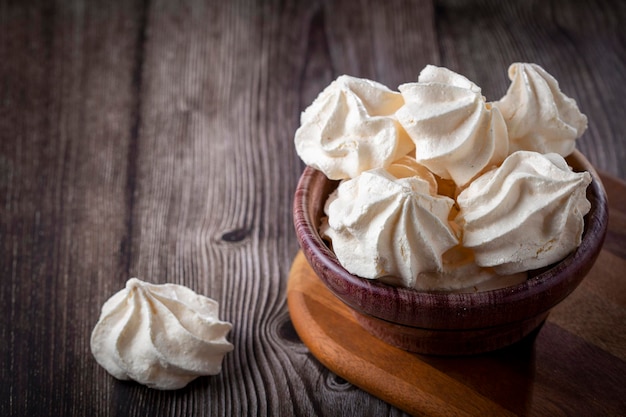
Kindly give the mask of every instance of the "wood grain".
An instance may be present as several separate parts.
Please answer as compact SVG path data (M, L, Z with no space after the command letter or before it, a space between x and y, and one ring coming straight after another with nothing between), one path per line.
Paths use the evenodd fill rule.
M301 111L333 78L344 73L376 79L392 87L414 80L425 63L446 65L474 79L488 97L497 97L507 90L506 68L514 59L538 62L559 79L563 91L576 98L589 118L589 129L578 146L600 170L626 179L625 98L625 7L619 0L590 2L498 1L301 1L119 0L100 2L58 0L53 2L0 0L0 299L2 315L0 330L0 416L49 415L169 415L403 415L401 411L345 382L314 359L292 330L285 299L288 270L298 248L291 223L291 196L303 167L291 144ZM230 337L236 348L227 358L220 376L200 379L179 392L160 392L115 380L96 364L89 351L89 337L102 303L132 276L159 283L180 283L220 301L222 318L235 323ZM616 257L624 250L622 233L610 249Z

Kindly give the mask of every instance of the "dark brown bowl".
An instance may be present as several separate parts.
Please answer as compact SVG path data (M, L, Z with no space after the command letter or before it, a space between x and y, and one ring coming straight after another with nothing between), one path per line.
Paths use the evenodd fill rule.
M309 167L304 170L296 189L293 208L295 229L302 250L311 267L332 293L350 307L360 324L371 333L388 343L409 351L426 354L449 355L475 354L504 347L520 340L542 324L551 309L571 293L588 273L600 251L606 234L608 219L608 208L605 190L596 171L580 152L576 151L566 159L576 171L589 171L593 179L587 190L587 197L591 203L591 208L585 219L585 228L581 245L565 259L546 268L529 272L529 279L518 285L483 292L460 293L427 292L392 286L373 280L363 279L346 271L320 236L318 230L326 198L337 187L338 182L327 179L323 173Z

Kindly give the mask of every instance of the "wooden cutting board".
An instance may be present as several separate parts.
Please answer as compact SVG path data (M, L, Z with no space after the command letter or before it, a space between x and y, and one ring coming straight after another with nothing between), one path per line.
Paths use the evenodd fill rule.
M386 344L368 333L358 324L349 309L328 290L311 269L301 251L294 260L288 281L288 304L292 322L301 339L319 361L342 378L389 403L414 415L443 416L574 415L595 416L626 415L626 267L626 184L610 176L602 175L609 199L609 229L603 250L590 273L573 293L553 310L542 328L521 342L496 352L468 357L441 357L412 354Z

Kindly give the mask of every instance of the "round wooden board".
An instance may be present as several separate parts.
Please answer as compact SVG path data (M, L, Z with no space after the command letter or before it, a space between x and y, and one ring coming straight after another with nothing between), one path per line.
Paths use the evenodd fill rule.
M543 327L526 339L510 347L492 353L467 357L440 357L412 354L389 345L369 334L357 323L350 310L328 290L311 269L300 251L294 260L288 282L288 305L293 324L301 339L317 359L333 372L369 393L414 415L442 416L463 415L497 416L516 415L552 415L561 413L581 415L619 415L626 407L622 393L626 378L626 283L622 271L626 270L626 257L623 252L625 231L623 203L626 187L623 182L603 177L611 205L609 231L605 246L592 270L576 291L554 309Z

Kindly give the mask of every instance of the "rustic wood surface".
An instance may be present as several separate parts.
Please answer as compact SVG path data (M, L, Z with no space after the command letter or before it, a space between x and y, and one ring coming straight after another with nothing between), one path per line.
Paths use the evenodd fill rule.
M589 129L577 146L599 170L626 180L626 69L626 6L623 1L289 1L171 1L167 0L55 1L0 1L0 303L2 310L0 333L0 416L114 416L323 415L398 416L403 412L352 385L321 365L295 335L286 306L286 287L289 269L298 249L291 221L291 196L303 167L291 143L302 111L333 78L343 73L375 79L393 88L413 80L426 63L448 66L479 84L488 99L499 99L509 85L505 69L516 60L542 64L589 117ZM133 276L157 283L181 283L220 302L220 317L235 324L229 338L235 346L219 376L200 378L181 391L162 392L114 379L95 363L89 349L89 337L103 302ZM626 248L623 229L609 231L618 236L614 252ZM608 356L624 347L605 347ZM577 409L567 409L553 411L576 415ZM615 296L623 301L623 285ZM599 300L595 308L609 308Z

